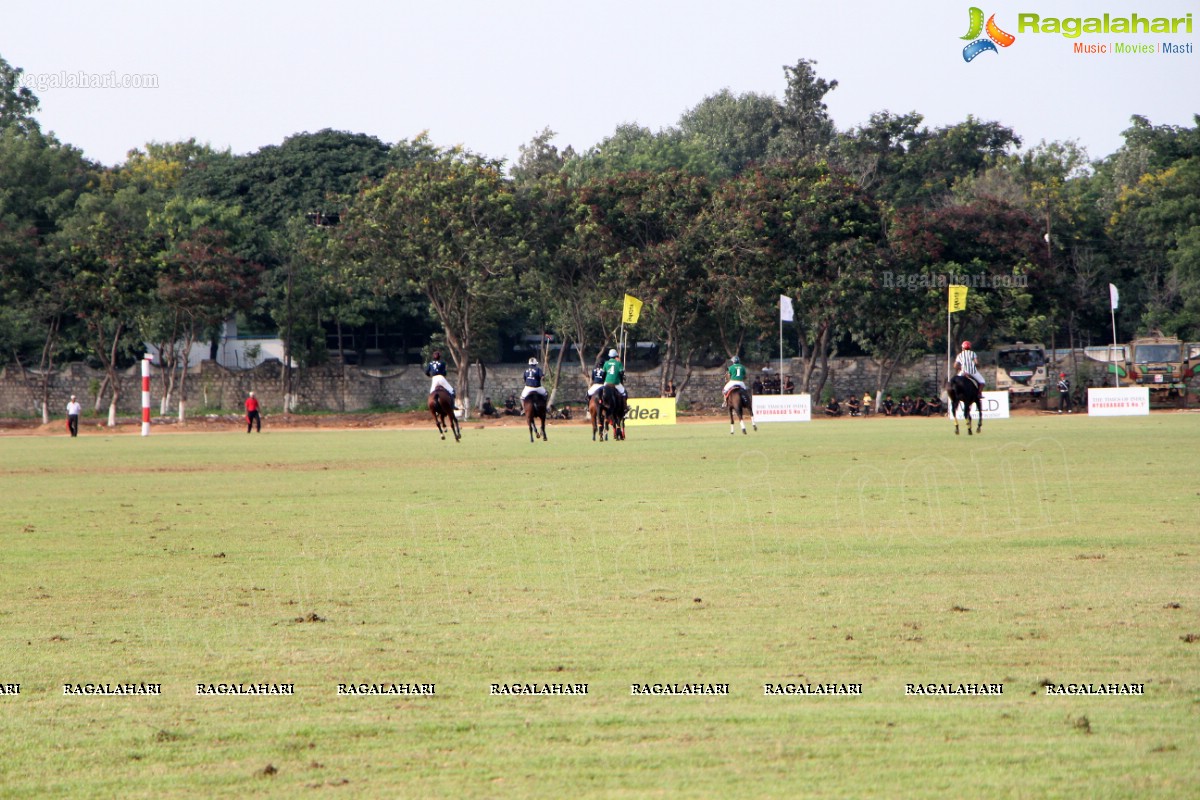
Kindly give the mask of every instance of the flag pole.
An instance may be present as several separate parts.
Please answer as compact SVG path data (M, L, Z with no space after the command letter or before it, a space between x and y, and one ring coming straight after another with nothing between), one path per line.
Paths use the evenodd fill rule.
M783 325L782 312L779 315L779 360L780 364L779 375L779 394L782 395L784 391L784 369L783 346Z
M947 367L946 376L947 385L951 378L950 372L951 368L951 354L952 350L951 343L951 313L948 307L947 314L947 348L946 363Z
M1112 338L1113 342L1112 353L1115 354L1117 345L1116 340L1115 313L1115 307L1111 300L1111 293L1110 296L1110 315L1112 322ZM1119 388L1119 374L1116 362L1111 362L1114 376L1114 388Z

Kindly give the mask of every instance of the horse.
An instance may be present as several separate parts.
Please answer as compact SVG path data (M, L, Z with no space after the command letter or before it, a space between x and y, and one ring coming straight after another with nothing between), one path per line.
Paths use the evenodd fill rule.
M522 399L523 410L529 429L531 444L538 435L543 441L547 441L545 429L545 423L547 411L547 397L541 393L535 391ZM541 429L539 433L537 423L540 418L541 424Z
M604 420L601 399L601 392L598 390L588 398L588 415L592 425L593 441L597 441L597 433L601 434L600 440L603 441L603 424Z
M955 424L955 434L959 436L959 422L957 413L958 405L962 404L968 435L972 435L970 406L975 404L978 414L975 431L981 433L982 419L981 390L975 380L965 375L956 375L951 378L947 385L947 391L950 402L950 414Z
M625 440L625 427L624 422L627 409L627 403L625 398L617 389L615 385L605 384L600 392L603 417L602 428L602 438L606 438L608 427L611 423L614 439Z
M454 402L449 392L440 386L429 394L428 407L430 412L434 419L442 439L446 438L445 433L447 429L452 431L456 442L460 441L461 435L458 421L455 415Z
M730 419L730 432L732 436L735 432L734 419L735 412L743 434L747 434L746 428L743 417L744 409L750 406L748 392L744 389L736 387L724 397L724 404L729 411ZM752 427L757 431L757 426L752 414Z

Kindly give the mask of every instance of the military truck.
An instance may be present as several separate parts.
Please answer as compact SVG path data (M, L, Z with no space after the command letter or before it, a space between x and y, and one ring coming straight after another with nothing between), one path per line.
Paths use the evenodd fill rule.
M996 390L1009 392L1010 404L1021 400L1038 401L1044 398L1048 382L1048 367L1044 345L1038 344L1018 343L1000 346L995 350L996 360Z
M1200 347L1196 344L1186 344L1177 338L1164 336L1157 332L1152 335L1135 339L1125 349L1125 361L1114 363L1122 386L1146 386L1150 391L1151 404L1186 406L1189 382L1200 364Z

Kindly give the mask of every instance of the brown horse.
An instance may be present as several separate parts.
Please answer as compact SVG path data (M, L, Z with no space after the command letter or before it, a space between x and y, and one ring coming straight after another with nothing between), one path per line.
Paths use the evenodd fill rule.
M729 411L730 419L730 432L732 436L735 432L734 423L735 412L743 434L747 434L746 428L743 417L745 409L750 408L749 394L747 390L736 387L724 396L724 404ZM757 431L757 426L753 419L752 413L752 427Z
M975 431L981 433L982 420L981 391L975 380L965 375L957 375L951 378L947 386L947 391L950 402L950 414L955 424L955 434L959 435L959 423L957 410L961 402L968 435L972 435L970 406L975 404L978 414Z
M601 391L597 391L588 398L588 415L592 425L593 441L597 441L597 433L601 434L601 441L603 441L603 410L600 398Z
M613 431L613 439L625 441L625 417L627 410L627 401L614 385L607 384L600 390L602 413L602 439L607 438L607 430L610 424Z
M434 419L442 439L446 439L445 434L447 429L452 431L456 442L460 441L461 436L459 424L454 409L454 402L450 394L443 387L439 386L429 395L428 406L430 412Z
M547 441L545 429L545 424L547 409L547 397L539 392L532 392L522 400L523 411L529 428L531 444L539 435L543 442ZM541 429L539 433L537 424L540 419Z

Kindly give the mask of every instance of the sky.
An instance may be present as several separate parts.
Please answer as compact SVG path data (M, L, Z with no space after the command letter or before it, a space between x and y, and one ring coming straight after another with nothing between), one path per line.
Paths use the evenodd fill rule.
M521 146L547 127L557 132L556 146L587 150L627 122L657 130L676 125L684 112L723 89L784 97L784 66L813 59L819 76L839 84L825 99L839 131L865 124L875 111L920 112L929 128L959 123L970 116L1012 127L1028 148L1044 141L1077 141L1096 160L1118 150L1132 114L1156 123L1193 127L1200 108L1200 3L1177 0L1025 0L977 6L1016 41L964 61L972 1L924 3L689 0L480 0L323 2L262 0L181 2L9 3L0 22L0 57L25 70L40 101L40 125L99 162L112 166L146 143L194 139L239 154L282 142L287 136L329 128L373 135L390 144L428 132L433 143L514 161ZM1097 17L1194 17L1191 34L1086 34L1072 40L1058 33L1018 31L1018 13L1047 18ZM1187 45L1192 53L1074 53L1074 43L1161 46L1162 42ZM66 88L52 84L71 80L156 83L153 88Z

